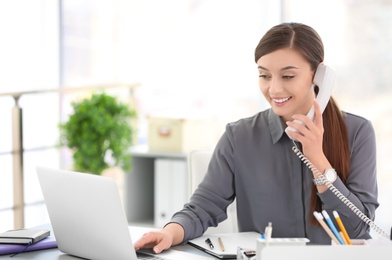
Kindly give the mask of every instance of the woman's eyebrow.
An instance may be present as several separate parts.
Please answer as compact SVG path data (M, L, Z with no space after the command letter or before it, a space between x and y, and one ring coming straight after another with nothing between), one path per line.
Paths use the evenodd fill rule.
M284 67L280 69L281 71L286 70L295 69L299 69L298 67L292 66L287 66L285 67ZM262 66L258 66L258 69L260 69L264 70L269 71L268 69Z
M300 69L298 67L292 66L288 66L284 67L280 70L284 70L295 69Z

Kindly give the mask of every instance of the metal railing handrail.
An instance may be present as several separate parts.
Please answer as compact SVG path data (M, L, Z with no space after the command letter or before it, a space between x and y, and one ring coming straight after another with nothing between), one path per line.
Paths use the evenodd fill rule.
M0 97L3 96L10 96L17 100L23 95L30 94L35 94L50 93L54 92L61 93L68 93L81 91L92 90L108 89L119 88L124 88L124 87L128 88L132 90L137 87L138 87L142 84L139 83L109 83L105 84L101 84L88 86L77 86L73 87L71 86L63 87L48 89L34 90L15 92L9 92L1 93L0 91Z

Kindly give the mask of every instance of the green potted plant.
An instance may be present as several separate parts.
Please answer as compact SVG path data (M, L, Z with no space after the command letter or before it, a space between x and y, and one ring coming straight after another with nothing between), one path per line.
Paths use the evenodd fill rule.
M129 152L129 148L132 144L133 140L134 130L132 127L132 120L136 118L136 111L132 109L126 104L121 103L115 98L104 93L95 93L89 98L78 101L72 102L73 112L67 121L59 126L60 130L60 134L61 144L65 145L73 151L73 162L74 170L84 172L95 174L101 174L106 169L117 166L126 171L131 169L131 156Z

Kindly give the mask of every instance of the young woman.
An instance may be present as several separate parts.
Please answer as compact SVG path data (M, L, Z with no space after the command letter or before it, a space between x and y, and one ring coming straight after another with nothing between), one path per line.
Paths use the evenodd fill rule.
M331 239L317 222L312 213L324 209L332 216L332 210L338 211L350 238L370 238L368 226L334 194L327 187L319 175L327 173L330 182L357 207L371 219L375 218L375 211L378 206L377 197L376 164L376 146L374 130L370 122L364 118L341 111L332 97L331 97L323 114L316 100L319 86L313 87L312 82L317 68L324 59L324 50L322 41L316 31L307 25L296 23L284 23L271 28L262 38L255 50L255 59L259 73L259 84L261 92L272 107L251 117L242 119L227 125L226 130L215 148L206 176L184 209L174 215L171 221L160 231L147 233L135 244L135 248L152 248L157 253L176 245L202 235L208 227L215 226L227 218L226 209L236 197L238 225L239 231L256 231L262 233L269 222L273 223L273 237L307 237L313 244L331 244ZM295 138L297 146L318 171L311 171L292 150L294 143L290 138ZM309 119L306 115L313 105L315 109L314 120ZM286 130L287 125L297 131Z

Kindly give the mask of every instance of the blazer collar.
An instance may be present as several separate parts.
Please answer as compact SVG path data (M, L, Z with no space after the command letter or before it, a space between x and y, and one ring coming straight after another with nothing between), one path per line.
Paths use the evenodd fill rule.
M275 114L272 109L269 109L268 120L271 134L272 138L274 144L280 140L285 133L285 131L284 131L286 126L282 121L280 117Z

